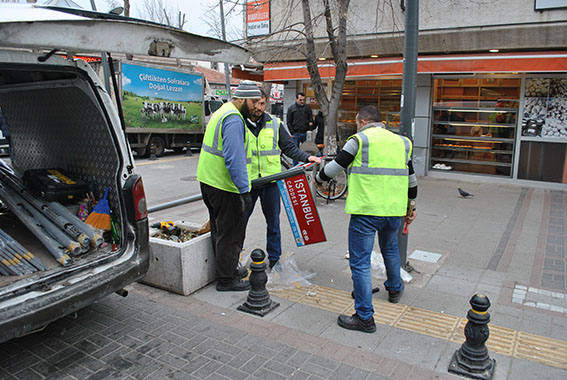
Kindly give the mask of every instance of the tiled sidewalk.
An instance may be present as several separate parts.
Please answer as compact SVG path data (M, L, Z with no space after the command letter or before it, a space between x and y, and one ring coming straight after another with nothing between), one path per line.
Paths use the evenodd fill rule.
M37 379L80 380L117 379L155 380L170 379L277 379L456 379L453 375L439 373L318 337L239 312L214 306L189 297L178 296L138 284L129 288L130 294L126 299L113 295L92 306L48 326L44 331L0 345L0 379L15 379L26 380Z

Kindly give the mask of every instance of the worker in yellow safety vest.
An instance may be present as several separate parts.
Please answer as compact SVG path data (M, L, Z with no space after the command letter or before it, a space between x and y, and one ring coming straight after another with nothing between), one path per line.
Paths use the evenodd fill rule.
M308 154L297 147L284 127L280 119L265 112L267 96L261 89L262 97L257 103L246 123L250 132L249 137L249 144L252 156L249 168L249 175L252 180L281 172L280 154L283 153L294 160L299 161L310 161L320 163L320 158ZM267 224L266 245L270 269L277 263L281 255L280 209L280 195L278 185L274 183L257 189L252 189L251 193L252 203L252 208L248 210L248 219L252 213L256 202L260 198L261 207Z
M386 130L381 120L380 110L375 106L364 106L356 116L357 133L349 138L336 158L323 169L316 177L318 184L327 181L348 167L348 193L345 210L347 214L351 214L348 233L349 262L352 274L356 312L353 316L342 315L338 316L338 325L344 328L371 333L376 331L372 301L371 258L375 235L378 234L380 247L387 273L387 279L384 284L387 291L389 302L398 303L404 289L400 273L401 265L398 247L398 233L403 221L409 225L416 217L415 210L409 201L417 197L417 182L411 159L412 145L409 139Z
M238 269L239 255L244 241L247 211L252 206L250 193L251 185L247 167L251 162L251 154L248 129L245 124L245 119L250 117L251 112L261 97L260 90L253 81L243 81L236 89L233 100L224 104L211 117L204 135L197 171L197 178L200 183L202 196L209 213L212 246L215 257L217 280L216 291L242 291L250 289L249 282L241 279L248 274L245 268Z

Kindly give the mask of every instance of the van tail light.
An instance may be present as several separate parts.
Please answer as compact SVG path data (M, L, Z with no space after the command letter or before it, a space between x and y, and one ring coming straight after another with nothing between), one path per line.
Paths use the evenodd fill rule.
M133 203L135 214L135 220L139 221L148 217L147 205L142 177L139 177L134 184L132 191L132 195Z
M124 189L124 193L126 200L128 215L128 219L134 222L140 221L148 217L147 205L142 177L137 174L130 176L126 182Z

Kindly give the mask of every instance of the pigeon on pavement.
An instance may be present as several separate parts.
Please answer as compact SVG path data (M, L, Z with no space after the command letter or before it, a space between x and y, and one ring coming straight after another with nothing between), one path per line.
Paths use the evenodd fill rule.
M474 195L472 194L471 194L465 191L459 187L458 190L460 196L464 198L471 197Z

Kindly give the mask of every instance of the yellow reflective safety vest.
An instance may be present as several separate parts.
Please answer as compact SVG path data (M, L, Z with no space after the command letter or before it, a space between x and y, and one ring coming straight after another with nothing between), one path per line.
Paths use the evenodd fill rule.
M251 158L251 164L249 168L249 176L252 180L281 172L281 166L280 157L281 151L279 148L279 129L281 121L276 116L268 115L271 119L267 121L257 137L253 133L249 133L249 138L252 157Z
M231 102L227 102L213 113L205 131L197 171L197 180L213 187L230 192L239 193L238 189L231 178L225 163L225 159L223 155L223 143L222 132L223 122L227 116L236 114L242 119L245 136L245 144L244 148L246 152L247 164L248 170L251 162L251 152L249 148L249 138L250 134L239 111ZM250 176L248 176L249 185L250 187Z
M345 211L350 214L378 216L406 216L408 199L409 173L407 163L411 157L412 147L411 141L406 137L397 135L383 128L376 126L370 126L349 137L358 140L359 149L349 168L348 189Z

